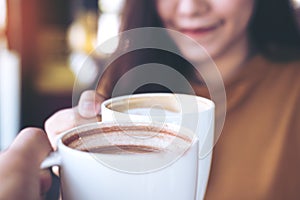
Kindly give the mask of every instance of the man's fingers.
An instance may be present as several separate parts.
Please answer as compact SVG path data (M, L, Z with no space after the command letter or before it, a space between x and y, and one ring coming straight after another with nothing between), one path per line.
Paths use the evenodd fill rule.
M8 151L17 152L15 155L19 155L24 161L29 162L30 162L37 165L32 165L35 166L39 166L40 164L50 152L52 149L49 141L47 136L43 130L36 128L26 128L19 133L14 141L9 148Z
M52 183L52 179L51 174L49 169L45 169L40 171L40 186L41 184L40 192L41 194L45 194L50 188Z
M78 105L78 111L81 116L85 118L91 118L97 116L100 112L101 107L101 103L104 101L104 97L103 97L96 92L91 90L87 90L89 91L84 91L81 96Z
M41 193L45 193L50 187L52 178L50 175L49 171L41 171L40 166L41 162L45 159L52 149L49 141L47 136L43 130L36 128L26 128L19 133L13 142L8 149L1 154L0 159L0 178L5 181L0 183L0 199L38 199L41 195ZM40 175L39 172L43 172Z

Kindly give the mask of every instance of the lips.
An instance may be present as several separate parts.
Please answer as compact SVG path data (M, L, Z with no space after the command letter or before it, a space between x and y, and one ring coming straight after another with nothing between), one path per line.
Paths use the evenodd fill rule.
M193 38L197 38L210 33L217 29L222 23L220 21L220 23L208 26L204 26L196 28L181 28L179 31L184 34L188 36Z

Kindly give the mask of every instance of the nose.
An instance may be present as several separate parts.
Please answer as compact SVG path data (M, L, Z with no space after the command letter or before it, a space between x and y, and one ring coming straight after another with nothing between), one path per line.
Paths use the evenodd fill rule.
M208 0L179 0L178 3L177 8L177 12L181 14L183 16L187 16L191 17L192 16L196 16L201 15L205 13L209 10L209 5L207 1Z

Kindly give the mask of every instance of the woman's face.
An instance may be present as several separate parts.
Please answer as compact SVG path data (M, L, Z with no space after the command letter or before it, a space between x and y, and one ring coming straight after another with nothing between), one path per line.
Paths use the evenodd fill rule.
M157 11L165 27L171 29L178 31L190 37L202 45L213 59L217 59L219 56L223 56L226 52L231 50L233 47L237 52L239 48L244 49L248 41L247 27L254 8L254 0L156 0ZM175 40L175 41L184 55L191 59L196 59L197 54L194 51L188 44L181 43Z

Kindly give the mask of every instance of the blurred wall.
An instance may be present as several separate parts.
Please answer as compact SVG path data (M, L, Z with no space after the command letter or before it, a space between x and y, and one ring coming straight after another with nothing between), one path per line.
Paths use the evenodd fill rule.
M9 45L11 49L17 50L21 58L21 116L21 128L31 126L43 127L44 121L57 110L62 108L71 106L71 97L73 81L73 75L68 68L68 48L66 38L67 28L72 20L71 6L70 5L71 0L28 0L24 1L20 0L7 0L8 12L8 18L7 29Z

